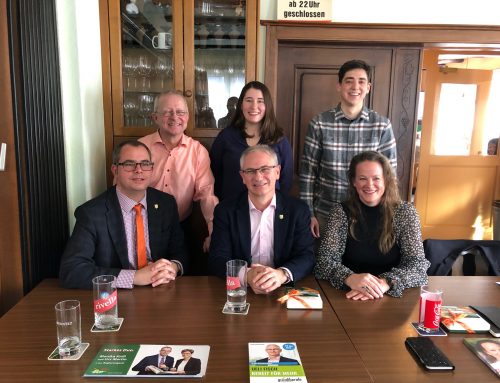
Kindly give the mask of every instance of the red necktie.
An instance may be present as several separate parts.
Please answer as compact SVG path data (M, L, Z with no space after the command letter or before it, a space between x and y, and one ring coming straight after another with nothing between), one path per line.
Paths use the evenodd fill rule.
M141 269L147 265L146 245L145 242L144 227L143 220L141 212L142 208L142 204L136 204L134 208L136 215L136 233L137 255L137 269Z

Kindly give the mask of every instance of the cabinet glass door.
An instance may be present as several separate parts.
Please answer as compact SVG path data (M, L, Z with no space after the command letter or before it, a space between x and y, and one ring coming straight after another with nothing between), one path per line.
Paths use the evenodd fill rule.
M138 1L125 0L121 6L121 27L123 105L124 127L146 127L152 125L151 115L153 110L155 96L159 93L173 88L173 47L174 41L173 37L172 0L150 0Z
M246 2L242 0L212 1L195 0L194 5L194 104L195 128L213 129L226 127L235 110L236 102L241 90L245 83Z

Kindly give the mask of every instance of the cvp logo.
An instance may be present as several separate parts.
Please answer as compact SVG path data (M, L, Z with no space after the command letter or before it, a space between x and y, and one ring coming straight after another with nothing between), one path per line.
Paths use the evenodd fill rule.
M112 294L107 297L103 299L94 300L94 311L98 313L103 313L111 309L116 306L117 302L117 291L114 291Z
M234 290L240 288L241 286L240 282L239 277L229 277L229 275L226 279L226 286L227 290Z

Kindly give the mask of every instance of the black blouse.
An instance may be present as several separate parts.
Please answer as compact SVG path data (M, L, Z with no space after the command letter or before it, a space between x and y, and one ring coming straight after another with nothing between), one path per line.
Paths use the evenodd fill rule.
M383 254L378 247L378 242L382 227L382 215L380 206L370 207L362 204L362 215L356 226L356 240L348 233L345 252L342 258L342 263L356 273L369 273L377 276L385 272L389 271L400 263L401 259L401 254L398 244L394 245L387 254ZM349 213L346 207L343 205L344 210L349 218Z

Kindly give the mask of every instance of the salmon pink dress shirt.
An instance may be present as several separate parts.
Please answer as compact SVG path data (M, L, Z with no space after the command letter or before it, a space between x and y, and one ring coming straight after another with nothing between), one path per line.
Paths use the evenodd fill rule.
M158 131L154 133L138 139L148 146L152 153L152 159L154 166L150 186L174 196L177 203L180 221L184 221L192 212L192 201L200 201L200 205L210 235L212 231L213 212L218 200L214 193L214 178L210 168L210 161L208 151L201 143L184 134L177 147L170 150L166 147Z

